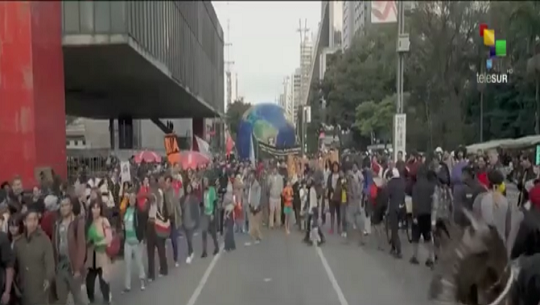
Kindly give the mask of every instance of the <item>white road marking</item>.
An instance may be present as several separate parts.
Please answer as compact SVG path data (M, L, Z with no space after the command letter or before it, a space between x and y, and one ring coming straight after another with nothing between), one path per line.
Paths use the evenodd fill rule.
M270 278L266 278L265 277L264 282L269 282L273 280Z
M320 247L315 247L318 254L320 258L324 268L336 294L337 294L340 304L341 305L349 305L349 304L344 295L327 261Z
M220 252L216 255L213 258L206 270L192 295L186 305L195 305L196 302L208 280L216 264L224 250L223 246L220 247Z

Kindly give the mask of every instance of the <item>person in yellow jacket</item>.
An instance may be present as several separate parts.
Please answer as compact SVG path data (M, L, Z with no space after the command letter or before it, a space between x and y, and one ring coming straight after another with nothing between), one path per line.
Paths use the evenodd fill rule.
M126 193L126 191L130 189L131 187L131 183L127 182L124 182L121 187L120 191L121 197L120 195L120 200L119 211L122 218L123 219L124 214L126 210L129 205L129 199Z

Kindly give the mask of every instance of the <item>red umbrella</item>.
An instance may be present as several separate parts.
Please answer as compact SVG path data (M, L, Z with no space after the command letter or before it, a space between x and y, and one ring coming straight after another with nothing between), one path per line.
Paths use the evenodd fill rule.
M134 160L136 163L140 163L144 161L148 163L158 163L162 160L161 156L154 152L150 151L142 151L134 155Z
M202 165L206 165L211 161L208 157L201 153L196 151L181 151L180 154L180 163L183 169L194 169L201 166Z

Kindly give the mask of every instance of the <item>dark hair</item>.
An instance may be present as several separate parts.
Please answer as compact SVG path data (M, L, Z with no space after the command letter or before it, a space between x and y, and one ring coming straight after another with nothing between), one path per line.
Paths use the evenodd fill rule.
M466 174L473 178L475 177L475 172L473 167L469 166L465 166L462 170L462 174Z
M338 173L340 170L340 166L338 162L337 161L333 161L335 162L332 162L330 170L331 170L333 173L334 167L338 167L337 168Z
M93 200L88 204L87 209L87 213L86 228L85 232L89 232L88 231L93 222L92 208L97 205L100 209L100 216L103 217L104 217L105 207L101 200Z
M432 182L436 182L438 181L438 177L437 173L433 170L428 170L426 175L428 180L428 181Z
M502 173L498 170L490 170L487 174L488 182L489 180L490 187L501 185L504 181L504 177Z
M21 214L14 214L9 218L8 223L8 237L11 243L13 241L13 237L9 228L14 226L18 227L19 233L20 234L24 234L24 228L23 219Z
M72 211L75 216L79 216L80 215L82 210L84 209L83 204L81 204L78 198L74 196L70 196L69 199L72 206Z

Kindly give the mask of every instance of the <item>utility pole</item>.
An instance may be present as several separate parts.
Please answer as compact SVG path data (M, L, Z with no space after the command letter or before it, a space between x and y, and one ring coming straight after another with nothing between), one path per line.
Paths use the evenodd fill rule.
M396 114L394 117L394 141L393 145L394 155L394 160L397 160L397 156L399 152L406 153L406 115L404 111L403 81L405 53L409 52L410 45L409 36L405 31L405 3L402 1L396 1L397 9L398 41L397 39L397 53L398 58L397 65L396 99Z

